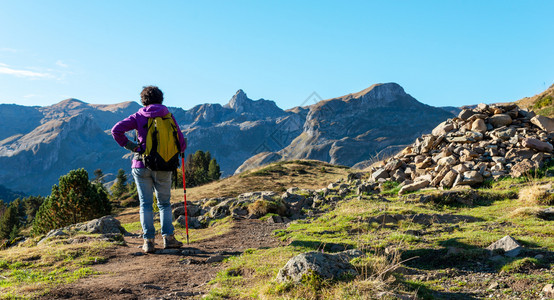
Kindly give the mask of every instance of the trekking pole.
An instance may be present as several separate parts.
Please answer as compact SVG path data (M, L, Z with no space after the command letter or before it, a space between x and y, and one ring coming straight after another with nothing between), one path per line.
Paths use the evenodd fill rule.
M182 163L182 178L183 184L184 198L185 218L186 234L187 240L187 244L189 244L188 221L188 216L186 188L185 171L185 164L184 153L185 152L181 153Z

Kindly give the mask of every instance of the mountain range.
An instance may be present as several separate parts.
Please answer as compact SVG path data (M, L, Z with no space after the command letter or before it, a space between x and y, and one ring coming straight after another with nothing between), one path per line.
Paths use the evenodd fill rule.
M186 153L192 153L198 150L208 151L218 160L224 177L270 162L289 159L315 159L350 166L363 166L374 157L412 142L417 137L453 115L446 110L422 104L405 92L401 86L395 83L373 85L359 92L285 110L278 107L274 101L262 99L255 100L249 99L244 91L238 90L226 105L214 104L200 104L188 110L172 107L168 108L174 115L189 143ZM66 174L70 170L83 167L92 175L93 170L100 169L112 180L118 169L130 170L129 153L115 143L110 135L110 129L118 121L136 112L141 106L135 102L126 102L110 105L89 104L76 99L68 99L51 106L31 107L9 104L0 105L0 124L3 129L0 133L0 184L12 190L34 195L47 195L60 176Z

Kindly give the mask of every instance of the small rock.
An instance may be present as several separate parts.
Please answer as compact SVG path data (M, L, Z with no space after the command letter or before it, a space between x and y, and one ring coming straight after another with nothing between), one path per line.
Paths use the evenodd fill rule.
M409 192L416 191L420 189L424 188L428 186L430 182L429 180L425 180L421 181L406 185L402 187L398 193L398 195L402 195Z
M538 115L531 118L531 123L535 125L541 129L548 132L553 132L554 130L554 120L548 117L540 115Z
M364 254L358 250L348 250L346 251L334 254L328 254L315 251L300 254L290 259L286 264L279 272L277 276L277 281L282 282L290 281L295 282L300 282L305 274L313 273L318 275L325 279L336 279L348 274L357 275L358 273L354 267L348 261Z
M376 181L379 179L385 179L390 177L388 173L385 169L379 169L372 173L371 177Z
M477 120L473 121L471 129L478 132L483 133L487 131L487 127L484 121L485 120L479 119L475 119Z
M512 119L509 115L505 114L496 114L491 117L490 116L489 123L492 125L496 128L498 128L504 126L509 125L512 123Z
M225 256L221 255L216 255L208 258L205 262L206 263L217 263L223 261L225 258Z
M532 173L535 169L535 164L529 159L525 159L520 162L516 163L511 169L510 171L510 175L515 178L523 176Z
M548 284L543 287L542 291L546 297L554 297L554 285L552 284Z
M472 110L464 109L459 113L458 118L459 118L465 121L477 113Z
M142 287L146 289L162 290L164 288L156 285L148 284L147 284L143 284Z
M546 220L554 220L554 207L548 207L550 208L546 208L540 211L539 210L538 217L539 217Z
M537 151L550 153L553 151L554 147L550 143L541 141L537 139L529 138L523 139L522 146L531 149L537 150Z
M516 257L520 253L523 248L514 238L508 235L495 242L485 249L487 249L493 251L499 249L504 250L504 255L510 257Z
M182 253L181 249L159 249L154 252L157 254L175 255L181 255Z
M267 220L266 222L272 224L279 223L283 223L283 221L282 217L274 215L271 215Z
M489 286L488 289L491 290L499 289L500 287L499 283L496 281L492 282Z
M443 121L445 122L440 123L437 127L432 130L432 135L435 136L440 136L445 134L449 132L454 129L454 125L451 122L447 121Z

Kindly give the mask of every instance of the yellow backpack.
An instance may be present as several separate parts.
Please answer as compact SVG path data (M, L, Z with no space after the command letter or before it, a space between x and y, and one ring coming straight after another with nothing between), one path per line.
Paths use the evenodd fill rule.
M162 117L148 118L146 141L144 153L142 155L145 166L149 169L155 171L173 171L177 169L179 165L179 161L180 145L177 130L179 130L172 117L171 113L169 113Z

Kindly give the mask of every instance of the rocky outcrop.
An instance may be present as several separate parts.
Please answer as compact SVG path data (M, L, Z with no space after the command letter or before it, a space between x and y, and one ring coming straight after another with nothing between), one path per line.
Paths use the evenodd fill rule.
M92 239L97 240L102 240L111 242L116 241L123 242L123 235L129 235L129 233L121 226L120 221L116 219L113 216L109 215L100 218L85 222L71 225L61 228L52 230L45 235L37 244L40 245L57 238L65 238L75 236L77 237L70 239L67 243L79 243L88 241ZM96 237L78 236L82 232L93 234L100 234Z
M383 155L395 150L395 146L408 144L423 133L428 132L437 124L453 115L441 109L428 106L421 103L406 93L397 83L375 84L363 91L323 101L309 107L302 133L295 138L290 144L282 150L275 153L266 153L250 159L237 169L237 173L272 161L296 159L314 159L342 165L353 166L359 163L370 159L379 154Z
M463 109L457 117L446 120L433 129L431 133L417 138L415 142L394 156L374 165L370 169L374 181L392 181L402 182L401 194L427 187L449 188L466 185L473 186L481 183L488 178L507 176L517 177L529 174L546 160L552 158L554 132L547 130L547 125L539 126L537 119L541 120L540 124L548 124L551 120L545 117L537 118L534 113L521 109L514 105L491 105L479 104L475 109Z
M289 281L298 283L310 276L317 276L322 279L333 280L341 279L358 275L357 271L348 261L364 254L359 250L346 250L346 251L334 254L323 253L314 251L300 254L290 259L283 268L279 271L276 279L280 282L285 282Z

